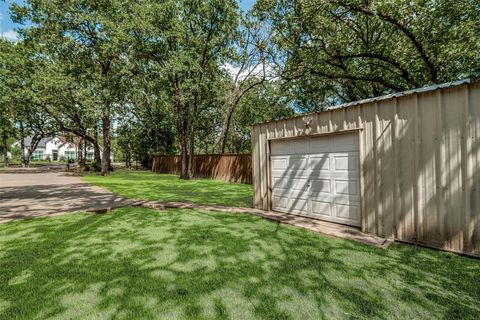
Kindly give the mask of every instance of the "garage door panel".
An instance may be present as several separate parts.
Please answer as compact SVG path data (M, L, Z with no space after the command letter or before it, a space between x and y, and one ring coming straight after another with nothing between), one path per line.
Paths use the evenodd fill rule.
M347 221L353 221L357 222L357 225L360 225L360 211L358 206L350 205L339 204L335 204L335 217L342 220Z
M297 171L302 170L300 171L305 171L307 167L307 156L299 157L292 156L289 158L287 170L293 171Z
M298 139L290 140L287 145L283 140L279 146L275 146L277 142L272 142L272 156L273 208L279 211L306 215L334 222L358 226L361 224L360 203L359 168L358 161L359 157L357 135L347 134L336 136ZM275 155L273 152L284 153Z
M286 170L288 166L288 157L285 157L281 158L272 158L272 170Z
M289 203L289 199L288 197L276 196L274 195L273 199L274 201L274 210L279 210L283 211L288 210Z
M309 179L310 180L322 179L341 180L350 180L358 181L358 173L352 172L333 172L335 171L325 172L320 173L318 172L313 171L308 175L301 175L299 174L295 177L302 177L302 176Z
M330 179L316 179L311 181L311 185L310 187L311 193L318 193L331 194L332 190L331 182Z
M309 153L312 154L320 154L334 150L333 149L333 140L331 139L323 139L319 138L321 139L310 139L309 148Z
M305 173L305 171L283 171L276 170L278 171L272 171L272 178L277 179L303 179L307 180L311 178ZM339 176L339 178L346 178L343 176Z
M343 135L338 135L334 136L333 141L333 146L334 144L333 150L334 152L349 151L357 151L358 149L358 140L356 135L350 134L341 134Z
M288 141L276 141L271 143L271 154L274 155L288 155L290 154L289 145L290 147L290 142Z
M317 179L321 177L321 178L337 180L350 180L358 181L358 173L352 172L329 172L324 174L318 175L310 175L309 178L312 179Z
M360 200L361 199L357 196L358 197L352 196L338 195L322 193L315 193L311 192L309 196L312 201L318 201L334 203L345 204L355 204L353 205L359 204Z
M334 182L335 189L334 191L336 195L344 195L351 196L349 195L355 196L359 195L358 184L358 182L354 180L340 180L336 179Z
M331 217L332 215L332 210L331 203L327 202L317 201L312 201L312 214L317 215L324 217Z
M286 197L293 200L298 199L308 200L309 198L309 194L307 190L298 191L284 190L284 192L277 192L276 195Z
M357 172L358 170L358 158L357 154L341 154L337 155L334 155L333 158L334 170L336 171L347 172Z
M350 134L342 134L331 137L296 139L275 141L271 143L271 154L274 155L309 154L319 154L327 152L358 151L358 140L356 135Z
M273 191L272 195L275 197L284 197L289 198L290 193L288 189L281 189L277 188Z
M310 202L306 199L302 199L299 198L295 199L290 199L289 211L295 213L304 214L308 214L308 202Z
M320 155L318 156L314 155L310 156L310 169L314 171L329 171L331 166L330 165L330 158L328 154L324 155Z
M307 190L308 180L307 178L295 178L291 177L286 179L283 177L274 177L274 189L283 189L288 191L292 191Z
M308 146L307 141L306 139L293 139L295 140L291 140L289 146L290 150L290 154L306 154Z
M307 169L307 165L308 157L299 155L297 156L279 156L271 157L271 163L272 173L275 173L275 175L286 175L284 174L293 175L298 174L303 175Z

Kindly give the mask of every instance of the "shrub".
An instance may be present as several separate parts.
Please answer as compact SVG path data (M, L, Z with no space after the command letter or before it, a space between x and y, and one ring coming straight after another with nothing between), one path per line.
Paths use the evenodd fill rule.
M95 162L89 162L85 163L85 171L94 172L100 172L101 170L101 165Z

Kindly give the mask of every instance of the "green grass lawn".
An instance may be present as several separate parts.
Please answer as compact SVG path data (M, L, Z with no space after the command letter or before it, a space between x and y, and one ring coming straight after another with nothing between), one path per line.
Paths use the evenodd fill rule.
M145 171L126 171L117 171L106 177L91 174L84 176L84 180L90 183L106 188L119 195L129 198L147 200L178 201L185 201L199 204L218 205L227 205L241 207L252 207L252 186L247 184L233 183L217 180L206 179L180 180L176 175L164 174L155 174Z
M18 221L0 224L0 319L111 319L318 319L322 318L433 319L477 319L480 314L480 261L451 254L407 245L393 245L386 250L349 241L329 238L298 228L277 224L251 215L204 212L174 209L158 211L141 208L123 208L104 215L78 214Z

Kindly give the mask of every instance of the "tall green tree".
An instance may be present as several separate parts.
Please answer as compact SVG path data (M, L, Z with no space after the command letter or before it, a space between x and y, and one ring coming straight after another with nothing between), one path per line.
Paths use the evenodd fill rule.
M3 111L1 116L3 148L5 157L8 148L6 142L13 131L17 132L20 141L21 157L22 166L27 166L30 160L30 156L42 139L51 135L57 130L55 125L42 109L40 101L42 96L35 90L35 85L36 79L35 75L39 65L38 57L28 44L23 41L19 41L15 43L11 43L3 41L0 46L0 66L2 93L0 100ZM26 147L24 141L27 136L31 137L29 146Z
M0 38L0 138L2 150L3 162L6 168L8 165L8 155L9 149L8 142L8 138L14 134L14 113L12 108L11 97L12 91L11 93L12 82L11 76L13 69L12 61L14 58L13 54L14 50L12 43Z
M100 145L98 139L98 130L99 124L96 98L92 98L91 89L83 83L78 81L75 75L70 74L65 68L65 66L54 60L49 59L46 61L41 61L42 64L36 68L35 90L40 98L40 105L46 116L52 119L56 124L58 130L65 134L70 134L80 138L84 145L92 145L94 152L95 168L101 168ZM78 154L83 161L84 157L81 151Z
M135 11L136 23L134 30L137 41L137 48L141 48L141 54L147 62L155 66L150 70L157 75L157 81L161 81L173 113L175 117L176 127L181 158L181 179L190 179L193 158L191 156L195 149L195 138L199 124L199 115L208 110L215 95L216 85L223 74L221 68L232 54L235 33L239 22L239 15L238 4L233 0L211 0L207 1L195 0L169 0L161 1L136 1Z
M225 153L232 121L235 113L243 98L251 91L262 85L270 76L270 67L266 47L266 39L268 35L257 20L252 17L243 17L237 33L237 39L235 47L235 54L232 59L232 64L229 65L229 77L225 77L228 83L227 89L223 93L224 97L223 101L221 130L219 142L219 149L220 153Z
M125 102L126 80L130 76L129 63L129 44L124 27L128 25L128 5L122 1L116 0L81 1L75 0L26 0L23 5L13 6L15 21L30 25L24 31L25 37L36 44L38 53L47 60L51 60L63 66L65 73L75 78L76 83L82 86L82 90L89 93L91 109L85 111L96 114L101 123L103 144L102 163L102 174L108 175L110 164L111 145L110 141L112 120L118 110Z
M277 60L283 67L282 77L291 93L297 97L299 106L307 110L320 109L326 104L342 101L350 101L468 77L480 78L480 12L477 0L330 0L259 0L256 5L256 13L269 27L271 44L277 54Z
M226 142L225 148L231 153L247 153L251 152L252 125L269 121L288 118L295 114L290 101L285 97L281 83L277 81L265 81L264 83L253 90L248 91L238 104L234 113L233 113L230 131L229 138Z
M146 66L142 64L137 69L136 76L131 83L131 89L128 94L128 102L125 109L119 115L117 123L118 125L116 132L117 143L125 159L127 166L130 166L133 159L141 162L144 167L148 167L150 164L151 156L155 154L173 154L177 151L175 136L175 118L168 103L168 98L165 94L165 90L161 86L162 82L155 81L150 72L143 70Z

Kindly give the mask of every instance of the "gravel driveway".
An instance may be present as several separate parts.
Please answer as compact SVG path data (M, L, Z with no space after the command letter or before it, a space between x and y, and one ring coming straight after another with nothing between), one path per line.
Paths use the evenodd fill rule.
M119 197L104 189L87 184L79 177L69 176L64 172L50 172L46 173L10 173L0 174L0 222L29 217L54 215L69 212L82 211L106 208L111 207L111 208L123 206L130 202L126 199Z

